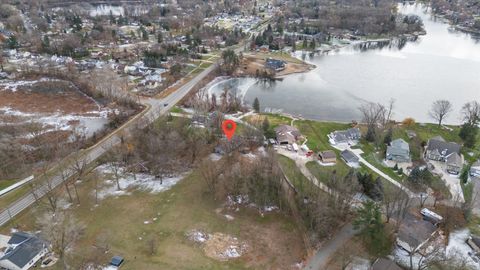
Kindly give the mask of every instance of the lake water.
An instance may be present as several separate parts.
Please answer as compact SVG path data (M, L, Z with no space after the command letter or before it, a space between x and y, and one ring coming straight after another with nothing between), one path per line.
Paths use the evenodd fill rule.
M362 103L368 101L386 103L392 98L396 100L394 119L401 120L407 117L412 117L421 122L432 122L428 115L432 102L438 99L448 99L454 104L454 111L446 121L448 123L460 123L460 107L466 102L473 100L480 100L480 43L469 35L449 30L449 24L433 18L423 5L400 5L400 11L405 14L417 14L423 18L427 35L406 43L395 42L381 48L363 50L358 46L351 46L332 53L307 57L307 61L311 62L318 67L311 72L291 75L272 84L252 84L251 79L235 79L215 86L211 91L218 92L227 84L240 86L238 91L245 95L245 102L251 104L255 97L259 98L262 110L280 111L318 120L342 121L361 120L358 108Z

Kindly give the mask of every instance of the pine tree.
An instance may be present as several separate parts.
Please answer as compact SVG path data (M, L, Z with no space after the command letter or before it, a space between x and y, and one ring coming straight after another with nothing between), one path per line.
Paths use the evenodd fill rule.
M258 98L255 98L254 102L253 103L253 107L255 111L256 112L258 112L256 113L260 112L260 104Z

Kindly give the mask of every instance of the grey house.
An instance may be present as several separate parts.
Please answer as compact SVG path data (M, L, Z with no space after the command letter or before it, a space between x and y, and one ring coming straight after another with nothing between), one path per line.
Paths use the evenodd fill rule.
M392 140L391 145L387 147L386 154L386 158L387 160L391 160L397 162L409 162L411 161L409 144L405 141L402 139L397 139L393 141Z
M265 63L265 67L268 69L270 69L276 71L280 71L284 70L286 66L286 62L281 60L274 59L268 58Z
M446 169L448 173L457 175L460 174L461 171L463 167L463 162L462 158L459 154L455 153L453 153L447 157L446 161L447 167Z
M472 164L472 165L470 169L470 175L473 177L480 177L480 160L479 160Z
M2 257L0 257L0 269L17 270L26 270L30 268L48 252L47 244L36 236L31 234L20 232L15 232L12 236L8 242L8 246L5 251Z
M442 137L438 136L433 138L428 141L425 151L425 158L432 160L439 161L446 161L448 157L454 153L460 155L461 146L459 144L451 142L446 142Z
M359 128L351 128L347 130L335 131L333 132L328 135L330 143L334 145L339 144L350 144L357 141L361 139L361 133Z

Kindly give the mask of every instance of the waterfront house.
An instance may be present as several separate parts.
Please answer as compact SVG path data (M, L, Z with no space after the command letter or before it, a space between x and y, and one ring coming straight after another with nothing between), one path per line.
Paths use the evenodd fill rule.
M386 158L387 160L391 160L400 163L405 162L409 162L411 161L410 156L410 151L409 144L405 141L402 139L396 139L389 144L391 145L387 147L386 154Z
M353 168L359 167L359 159L352 151L348 150L345 150L341 152L341 156L344 161L351 167L355 167Z
M335 152L331 150L326 150L328 151L323 151L319 153L319 157L322 163L336 163L336 156Z
M276 137L278 144L292 144L297 142L297 141L302 139L302 135L298 129L292 126L286 125L281 125L276 128L275 127Z
M268 58L265 63L265 68L276 71L276 72L284 70L286 66L286 64L284 61L270 58Z
M430 160L439 161L446 161L448 157L455 153L460 155L460 151L461 147L459 144L451 142L446 142L442 137L438 136L429 140L426 147L425 152L425 158Z
M419 218L409 213L407 213L404 220L401 225L398 232L396 241L397 245L405 250L411 254L416 252L424 246L428 241L434 237L437 231L437 227L430 222Z
M361 133L359 128L351 128L346 130L336 131L333 132L328 135L329 141L332 145L344 144L348 144L351 145L356 144L361 137Z
M472 165L470 169L470 175L473 177L480 177L480 160L479 160L472 164Z
M459 154L455 153L453 153L447 157L446 163L447 167L446 169L448 173L456 175L460 174L461 171L463 167L463 162L462 158Z
M40 259L46 255L48 251L46 242L34 235L22 232L16 232L12 234L12 235L7 244L7 247L3 254L0 258L0 269L17 270L26 270L30 268L37 263Z

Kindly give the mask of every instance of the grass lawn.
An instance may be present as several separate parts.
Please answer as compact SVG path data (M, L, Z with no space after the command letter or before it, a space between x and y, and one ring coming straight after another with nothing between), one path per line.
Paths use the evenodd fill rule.
M346 165L342 160L338 160L336 166L322 166L315 161L311 161L306 164L307 167L313 175L315 175L318 180L323 183L327 185L330 179L334 172L337 174L337 179L343 180L347 176L351 169L351 168ZM400 191L400 189L389 181L381 177L380 178L384 187L384 188L388 188L397 189ZM362 167L355 170L364 173L370 173L376 178L380 176L366 167L362 166Z
M288 178L297 190L303 194L305 193L305 189L309 187L311 185L306 185L310 182L309 181L298 168L295 163L294 161L289 158L282 155L277 155L279 161L281 165L283 170L287 176Z
M170 112L175 113L184 113L184 110L176 106L174 106L170 111Z
M16 180L1 180L0 183L0 191L16 183L18 181Z
M248 122L253 125L261 125L264 120L265 116L268 119L270 126L272 130L279 126L280 125L290 125L292 120L291 118L277 114L261 113L262 114L253 115L245 117L244 120Z
M321 122L309 120L299 120L294 122L294 124L307 139L307 145L310 149L315 151L315 152L323 150L333 149L329 143L327 135L333 131L338 130L342 130L347 129L351 126L349 124L329 122Z
M108 197L101 201L98 206L94 205L93 191L94 181L86 180L79 187L81 205L73 207L72 212L78 220L87 226L82 238L78 241L73 249L74 261L78 261L95 252L94 244L100 238L106 239L110 247L110 253L98 255L105 264L114 255L123 255L127 261L121 269L284 269L288 269L296 262L300 261L304 255L303 241L300 233L290 217L280 212L266 213L263 218L256 209L240 207L238 211L223 209L223 201L215 201L206 191L205 183L194 172L167 191L156 194L135 190L128 190L132 194L116 197ZM224 262L218 261L206 256L201 246L192 242L186 238L186 233L193 229L214 233L218 232L234 236L247 243L249 248L246 254L240 258ZM36 206L24 212L13 222L1 228L1 233L9 233L11 225L16 224L20 230L36 230L34 216L42 212L42 207ZM157 251L151 256L148 243L151 239L157 244ZM234 217L230 222L223 214L228 214ZM62 269L58 264L51 269ZM143 224L148 220L150 224Z

